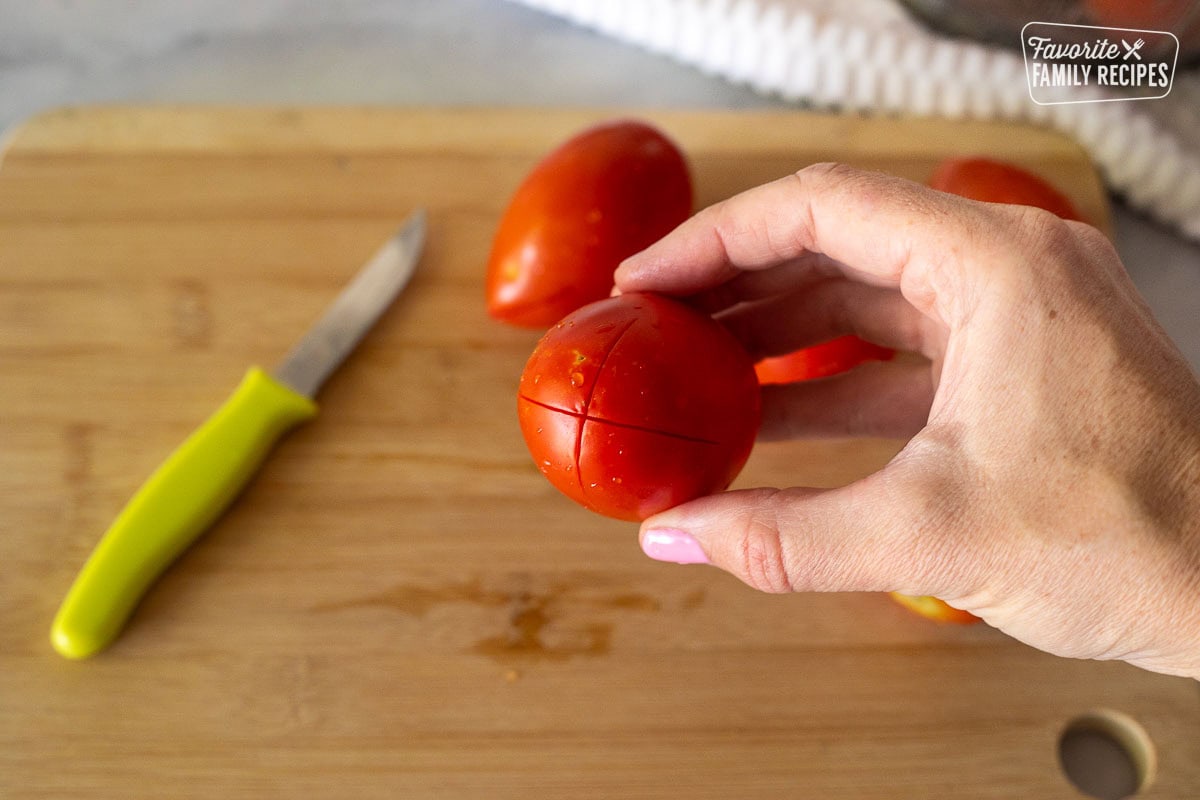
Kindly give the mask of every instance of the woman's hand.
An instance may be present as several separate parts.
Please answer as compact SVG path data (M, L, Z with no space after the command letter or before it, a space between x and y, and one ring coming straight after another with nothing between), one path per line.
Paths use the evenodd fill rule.
M642 549L662 561L711 562L763 591L891 591L940 597L1035 647L1063 656L1125 660L1148 669L1200 678L1200 384L1136 292L1109 241L1093 228L1031 208L976 203L898 179L835 165L817 165L710 207L622 266L615 276L619 291L651 290L681 296L719 316L756 356L777 355L846 333L928 357L863 365L839 377L764 389L764 438L828 435L877 435L913 437L887 467L849 486L830 490L795 488L732 491L686 503L643 522Z

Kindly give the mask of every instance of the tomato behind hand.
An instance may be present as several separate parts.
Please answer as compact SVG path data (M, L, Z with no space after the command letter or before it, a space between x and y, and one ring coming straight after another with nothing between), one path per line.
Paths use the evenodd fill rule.
M980 201L1033 206L1049 211L1064 219L1085 221L1068 198L1040 177L1013 164L984 158L951 158L941 162L928 182L932 188ZM891 596L898 603L919 615L943 623L966 624L978 623L980 619L969 612L954 608L938 598L931 596L913 596L892 591Z
M525 440L538 468L559 491L594 512L634 522L689 500L728 488L749 456L760 422L760 393L749 354L719 322L681 303L653 294L629 293L587 305L554 325L539 342L522 373L518 395L518 417Z
M891 592L890 596L901 605L919 615L939 622L957 624L973 624L981 621L980 618L966 611L954 608L936 597L925 595L921 596L907 595L896 592Z
M759 382L763 385L790 383L824 377L841 373L868 361L887 361L894 357L896 351L866 341L852 335L845 335L823 343L780 356L765 358L755 364L755 369Z
M1049 211L1064 219L1086 221L1068 198L1040 177L1016 165L991 159L974 157L945 159L935 170L929 181L931 188L979 201L1032 206Z
M1179 59L1190 58L1193 49L1200 41L1200 13L1195 4L1195 0L1085 0L1084 4L1091 18L1098 26L1107 27L1173 32L1178 39L1180 46Z
M595 126L568 140L538 163L516 191L498 227L487 267L486 296L488 313L496 319L521 326L545 328L581 306L609 296L613 283L613 273L621 261L656 241L690 216L693 199L689 169L679 149L657 129L639 121L623 120Z

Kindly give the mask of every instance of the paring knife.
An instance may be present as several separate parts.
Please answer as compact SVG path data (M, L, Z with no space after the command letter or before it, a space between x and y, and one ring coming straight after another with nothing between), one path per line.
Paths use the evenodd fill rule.
M145 591L176 558L219 517L250 479L283 434L317 413L314 395L411 279L425 240L425 212L418 209L357 274L271 376L253 366L230 397L151 476L126 505L99 542L70 589L52 625L51 642L62 656L77 660L94 654L114 641Z

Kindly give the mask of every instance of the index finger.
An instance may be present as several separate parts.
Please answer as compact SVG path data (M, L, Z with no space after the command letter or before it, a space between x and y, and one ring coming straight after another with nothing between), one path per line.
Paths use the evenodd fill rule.
M960 276L957 255L970 246L985 244L1004 212L997 207L966 201L897 177L836 164L819 164L743 193L701 211L651 247L625 260L615 273L615 284L622 291L655 291L686 296L718 286L744 272L761 270L787 263L838 264L848 277L874 284L895 287L921 312L946 320L945 307Z

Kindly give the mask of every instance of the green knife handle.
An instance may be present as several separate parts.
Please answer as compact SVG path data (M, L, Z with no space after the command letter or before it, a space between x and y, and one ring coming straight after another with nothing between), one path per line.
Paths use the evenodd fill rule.
M145 591L176 558L218 518L256 472L275 442L291 428L316 414L317 404L254 367L249 370L236 390L207 421L176 449L135 494L99 542L70 589L54 621L50 637L54 648L66 658L87 658L113 642Z

